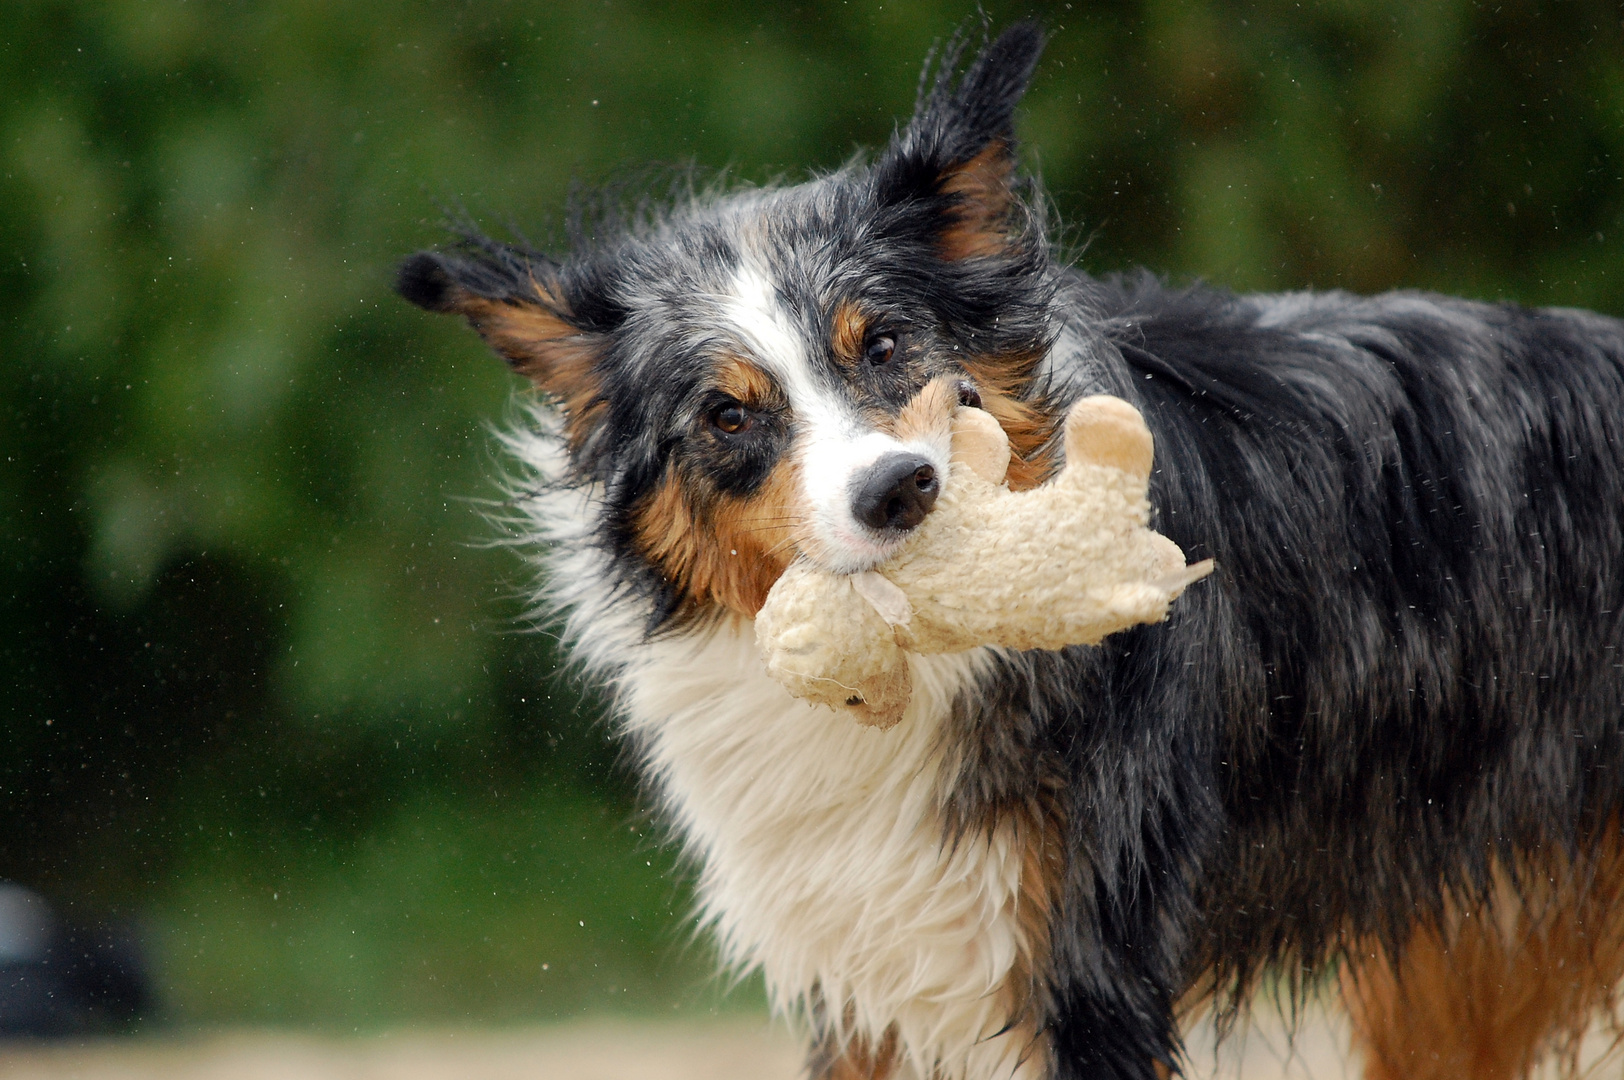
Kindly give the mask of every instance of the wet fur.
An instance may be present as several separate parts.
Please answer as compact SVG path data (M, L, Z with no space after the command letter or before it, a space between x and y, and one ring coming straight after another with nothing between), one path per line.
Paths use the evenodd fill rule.
M425 308L460 313L561 405L509 440L537 493L519 511L548 574L541 603L562 614L581 663L615 690L620 721L701 873L701 902L733 963L764 968L777 1004L815 1026L815 1075L1149 1077L1178 1060L1179 1002L1242 999L1269 970L1300 992L1347 960L1344 978L1377 1072L1411 994L1429 994L1463 1043L1495 1035L1439 996L1474 1000L1494 977L1576 988L1510 1052L1507 1076L1611 996L1622 932L1613 899L1624 744L1624 324L1593 314L1478 303L1418 293L1243 296L1140 277L1096 281L1053 257L1038 192L1014 167L1013 111L1042 46L1035 29L1015 27L957 77L955 48L924 84L918 113L876 160L800 186L695 197L624 233L585 240L563 261L470 234L458 249L415 256L402 267L400 292ZM818 557L783 467L806 436L804 418L763 390L760 453L723 453L697 433L737 353L803 347L818 385L881 425L934 373L972 375L1022 454L1015 480L1035 483L1049 465L1054 421L1081 394L1115 392L1141 408L1156 437L1155 526L1219 572L1183 597L1167 623L1122 633L1098 648L1015 655L981 651L929 666L910 718L889 735L857 730L786 697L752 668L747 621L789 544ZM852 360L876 313L908 329L905 360L883 380ZM716 543L765 500L780 508L759 523L774 541L729 572ZM1556 904L1570 921L1542 937L1515 913ZM1506 912L1489 947L1469 943L1485 913ZM663 552L711 567L701 586Z

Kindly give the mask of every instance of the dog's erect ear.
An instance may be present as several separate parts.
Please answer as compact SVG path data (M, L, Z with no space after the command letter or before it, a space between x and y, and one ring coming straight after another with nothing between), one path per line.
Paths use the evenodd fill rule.
M563 296L557 265L487 241L470 257L442 252L418 252L400 264L395 288L402 297L426 310L463 315L510 367L556 397L564 409L572 442L583 435L601 400L597 362L603 346L603 336L577 324Z
M916 201L938 204L942 222L936 247L948 259L999 254L1007 243L1014 196L1015 163L1014 110L1025 92L1046 40L1038 24L1023 21L1010 27L982 50L960 77L958 70L968 37L962 32L949 41L934 64L926 62L914 117L896 136L875 166L875 194L883 206Z

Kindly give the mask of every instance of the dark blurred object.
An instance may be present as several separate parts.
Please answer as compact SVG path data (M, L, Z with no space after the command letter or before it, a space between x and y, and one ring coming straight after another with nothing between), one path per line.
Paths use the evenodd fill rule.
M152 995L145 959L133 935L111 927L73 927L60 922L43 896L17 884L0 882L0 1037L56 1037L111 1027L134 1020L151 1006Z

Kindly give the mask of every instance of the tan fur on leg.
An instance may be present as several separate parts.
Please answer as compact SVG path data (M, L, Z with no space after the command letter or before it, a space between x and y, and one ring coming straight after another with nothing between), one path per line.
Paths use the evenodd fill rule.
M843 1047L829 1045L827 1041L815 1048L809 1071L811 1080L889 1080L895 1073L897 1061L896 1033L889 1029L876 1047L864 1038L856 1038Z
M1492 907L1447 912L1444 927L1418 926L1396 963L1377 947L1363 949L1364 962L1343 971L1342 992L1354 1030L1354 1046L1364 1051L1366 1080L1521 1080L1545 1057L1564 1059L1570 1074L1576 1066L1580 1040L1592 1022L1615 1002L1615 986L1624 974L1624 849L1615 823L1590 859L1554 866L1529 863L1520 900L1507 880Z

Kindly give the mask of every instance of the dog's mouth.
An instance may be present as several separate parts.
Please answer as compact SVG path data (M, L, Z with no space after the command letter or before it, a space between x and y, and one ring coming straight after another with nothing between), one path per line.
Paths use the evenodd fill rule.
M835 573L859 573L874 569L894 556L912 535L912 531L877 534L870 530L837 528L831 530L834 535L809 537L797 546L800 554L820 569Z

